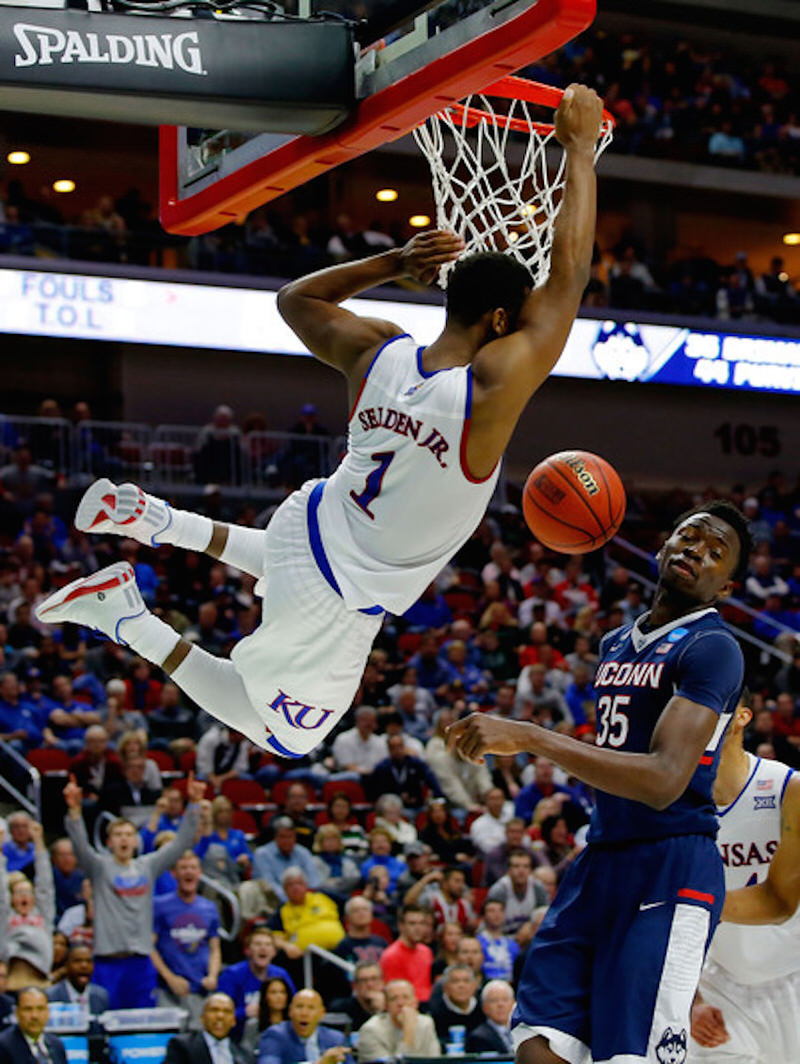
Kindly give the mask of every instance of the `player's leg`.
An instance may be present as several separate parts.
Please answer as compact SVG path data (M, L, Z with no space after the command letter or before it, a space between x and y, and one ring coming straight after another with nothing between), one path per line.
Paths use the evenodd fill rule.
M237 730L262 747L266 745L267 737L264 724L255 712L236 667L229 659L218 658L184 640L171 627L147 610L137 587L132 567L126 563L117 563L88 577L76 581L61 589L39 604L35 613L44 624L70 622L102 632L116 642L129 647L142 657L160 667L202 708L226 725Z
M532 942L517 989L517 1004L511 1020L511 1032L519 1064L589 1064L590 999L589 994L592 964L595 915L595 890L592 884L592 855L585 850L567 871L557 894Z
M599 855L615 904L604 906L604 918L599 924L595 965L592 975L591 1021L591 1045L594 1059L611 1062L685 1062L689 1041L691 1008L710 938L718 920L724 894L724 881L716 847L710 838L686 835L604 852Z
M516 1053L516 1064L568 1064L564 1059L553 1052L547 1039L542 1036L536 1036L523 1042Z
M76 527L85 532L100 534L111 533L132 538L146 545L155 547L166 544L204 553L257 577L263 576L264 531L214 521L203 515L173 508L166 502L145 492L136 485L128 483L117 486L106 478L101 478L89 487L79 503L75 518Z

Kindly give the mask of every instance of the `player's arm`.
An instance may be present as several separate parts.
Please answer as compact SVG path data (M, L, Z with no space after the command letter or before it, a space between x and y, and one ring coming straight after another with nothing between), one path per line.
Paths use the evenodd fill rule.
M729 892L726 896L721 919L734 923L753 924L781 923L792 917L800 903L800 776L795 775L790 778L784 794L781 813L781 838L769 868L767 878L763 882Z
M566 152L566 180L561 208L554 229L549 276L545 283L531 292L521 309L516 331L485 346L473 362L476 384L491 401L491 417L505 411L512 426L530 397L547 377L560 357L589 279L596 224L596 182L594 158L602 114L602 103L593 90L581 85L570 85L555 115L556 136Z
M668 703L658 720L648 753L620 751L585 744L571 737L550 731L535 723L510 721L477 712L449 727L447 736L448 748L470 761L481 763L486 754L506 754L527 753L550 758L566 771L594 787L616 796L641 802L656 809L664 809L677 799L686 789L717 725L718 715L711 709L676 694Z
M328 268L291 282L278 292L278 309L286 322L317 358L339 369L349 377L358 374L360 360L377 345L403 332L396 324L377 319L360 317L340 306L342 302L369 288L407 276L429 283L434 280L441 265L455 259L463 251L464 243L459 237L444 231L432 230L414 236L402 249L394 249L365 259Z

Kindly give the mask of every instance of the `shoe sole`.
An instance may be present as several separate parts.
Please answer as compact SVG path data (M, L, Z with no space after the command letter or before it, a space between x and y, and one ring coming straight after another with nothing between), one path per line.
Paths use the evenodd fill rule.
M121 529L137 520L144 512L146 504L144 493L139 488L140 504L132 515L123 521L118 522L113 519L110 512L116 504L117 485L106 478L101 478L91 485L84 494L78 506L74 521L76 527L82 532L95 532L113 531L117 528ZM96 528L103 522L108 522L111 528Z
M134 569L128 564L111 566L91 576L74 581L46 600L35 610L36 618L46 623L59 621L58 617L51 615L56 611L89 595L107 592L126 585L135 579Z

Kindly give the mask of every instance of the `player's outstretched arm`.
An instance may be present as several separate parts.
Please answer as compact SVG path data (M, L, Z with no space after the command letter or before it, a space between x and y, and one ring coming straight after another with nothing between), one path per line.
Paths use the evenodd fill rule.
M493 391L493 407L503 394L507 402L507 419L512 426L530 397L547 377L560 357L589 279L596 224L596 182L594 156L602 115L602 102L594 91L582 85L575 84L568 86L555 117L555 134L566 153L566 180L561 208L554 229L549 276L545 283L531 292L522 307L515 331L485 346L473 364L476 383Z
M435 280L440 266L457 258L464 248L463 241L450 232L431 230L414 236L402 249L395 249L365 259L328 268L291 282L278 292L278 309L286 322L317 358L336 367L349 376L358 373L360 358L376 346L403 331L397 325L383 320L360 317L339 306L341 302L377 285L408 276L428 284Z
M447 748L470 761L480 763L486 754L513 754L524 752L547 757L587 784L619 797L635 800L659 810L667 807L685 791L714 732L719 718L713 710L677 695L672 698L663 711L655 728L650 749L647 753L637 753L590 746L571 737L550 731L534 723L510 721L482 713L475 713L451 726L447 733Z
M726 896L721 918L726 921L744 924L761 924L782 923L794 914L800 903L800 776L795 775L789 779L783 799L781 814L781 838L770 865L767 878L761 883L731 891Z

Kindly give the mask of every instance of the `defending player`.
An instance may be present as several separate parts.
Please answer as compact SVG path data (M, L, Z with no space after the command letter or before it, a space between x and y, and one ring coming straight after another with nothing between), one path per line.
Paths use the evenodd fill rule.
M690 1060L726 1064L770 1064L800 1060L800 912L796 912L800 894L800 777L779 761L763 760L743 750L742 735L753 714L746 705L739 705L724 744L714 790L720 828L717 842L725 868L726 897L721 924L714 934L692 1013ZM781 926L743 927L736 924L770 922Z
M728 502L712 502L680 519L658 554L658 587L650 613L604 637L595 684L598 698L596 747L533 725L475 713L449 728L448 745L471 761L486 754L527 752L548 757L598 790L586 848L569 869L531 947L520 982L512 1027L518 1064L676 1062L685 1060L691 1006L705 952L720 913L724 892L722 865L714 842L717 826L711 792L723 735L737 703L743 676L743 654L714 607L746 571L751 544L745 518Z
M470 256L454 268L448 284L446 326L437 340L424 350L393 323L353 315L339 304L361 291L407 274L428 283L464 249L461 239L436 230L413 238L403 249L324 270L284 286L277 299L281 314L314 355L346 374L352 401L348 454L330 479L308 482L278 509L266 532L222 524L172 508L130 484L118 488L105 479L90 487L79 505L75 524L84 531L118 533L155 546L166 543L207 553L260 578L258 588L264 599L262 625L235 647L230 661L218 659L187 643L143 606L130 565L119 563L56 592L36 610L45 623L70 621L98 629L161 667L203 708L259 745L288 756L303 756L319 743L349 709L384 611L403 614L478 525L495 487L501 457L524 406L555 365L572 325L589 272L596 213L594 154L602 110L595 92L577 84L567 90L555 118L556 134L567 154L567 184L555 228L549 278L533 292L531 274L511 257L499 254Z

